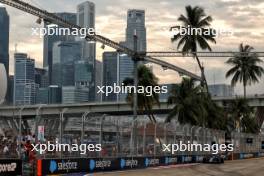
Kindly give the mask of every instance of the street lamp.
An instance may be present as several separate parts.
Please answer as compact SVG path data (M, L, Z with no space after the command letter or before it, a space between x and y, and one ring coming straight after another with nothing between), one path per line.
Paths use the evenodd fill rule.
M132 57L134 62L134 87L135 91L133 95L133 118L132 135L131 139L132 151L133 153L131 154L134 154L134 150L136 138L136 126L138 126L134 123L137 118L138 98L137 92L138 80L138 59L136 55ZM134 42L134 49L137 54L137 42L138 38L137 36L137 32L135 29L133 38Z
M135 121L137 121L137 116L136 118L134 117L132 121L132 127L130 141L130 151L131 157L134 153L135 141L134 142L135 138Z
M99 140L99 144L103 147L102 143L103 133L103 123L106 116L106 114L103 114L100 118L100 125ZM100 152L100 157L102 157L102 152Z
M85 129L85 120L87 116L87 115L91 112L87 111L82 115L82 125L81 138L81 143L84 143L84 136L85 132L83 131L85 131L84 127Z
M60 139L59 143L62 144L62 140L63 130L63 123L62 125L63 122L64 114L68 109L69 108L65 108L61 110L63 111L60 112ZM60 153L60 158L62 158L62 149Z
M19 147L18 145L19 149L19 158L21 158L22 153L21 149L22 139L22 111L24 110L25 106L22 106L19 111Z
M41 108L46 105L48 104L40 104L36 110L35 126L35 143L39 142L38 141L38 123L40 119L39 120L40 112Z

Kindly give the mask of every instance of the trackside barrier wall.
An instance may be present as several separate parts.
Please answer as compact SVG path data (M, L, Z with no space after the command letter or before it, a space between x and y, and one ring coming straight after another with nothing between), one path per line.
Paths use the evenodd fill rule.
M137 169L158 166L173 165L177 164L198 163L204 162L203 161L204 156L200 155L180 155L176 156L171 156L149 157L132 157L110 158L101 159L99 158L79 158L57 159L41 159L37 160L37 170L36 172L38 176L55 174L78 173L80 172L85 173L90 173L104 171L120 170L133 169ZM0 176L5 176L22 175L22 160L16 159L0 159ZM264 157L264 152L257 153L233 153L233 159L246 159L251 158ZM231 160L231 157L227 158Z
M185 163L189 163L202 162L202 157L192 156L168 156L164 157L138 157L108 158L104 159L94 158L90 159L86 158L59 159L45 159L37 161L37 170L38 176L43 175L59 174L74 173L78 173L80 172L85 173L89 173L101 171L105 171L120 170L136 168L142 168L166 165Z
M176 164L199 163L203 162L204 156L188 155L183 155L179 156L172 156L150 157L133 157L111 158L107 158L103 159L97 158L80 158L58 159L43 159L37 161L37 176L48 175L58 174L77 173L90 173L104 171L124 170L129 169L137 169L150 167L172 165ZM242 153L244 154L234 154L237 156L236 159L244 159L256 157L263 157L264 153L246 153L248 154Z
M0 159L0 176L7 176L22 175L22 160L16 159Z

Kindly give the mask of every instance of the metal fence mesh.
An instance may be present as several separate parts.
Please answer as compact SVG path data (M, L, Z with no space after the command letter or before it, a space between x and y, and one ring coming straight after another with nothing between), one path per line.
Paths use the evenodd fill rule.
M79 157L114 157L137 156L154 156L173 155L168 151L163 151L163 144L177 144L181 143L202 144L225 144L225 132L223 131L188 125L183 125L176 122L164 123L160 120L156 123L152 123L146 116L139 116L134 122L132 116L115 116L100 114L91 114L67 114L62 117L61 114L50 116L42 116L36 125L34 121L23 123L24 127L22 131L24 145L28 139L33 143L54 143L73 144L101 144L102 151L94 151L81 154L80 151L55 152L47 152L36 156L42 158ZM241 153L264 152L262 148L264 137L263 135L251 134L232 132L231 137L231 141L234 145L234 153ZM18 157L19 152L17 130L11 128L3 129L4 134L0 136L0 158L7 158ZM196 151L186 151L182 152L178 151L174 155L199 155L208 154L208 152ZM31 135L36 131L38 126L44 127L44 134L43 139L37 141L38 136ZM133 138L133 125L136 137ZM8 152L5 151L6 145L8 148Z

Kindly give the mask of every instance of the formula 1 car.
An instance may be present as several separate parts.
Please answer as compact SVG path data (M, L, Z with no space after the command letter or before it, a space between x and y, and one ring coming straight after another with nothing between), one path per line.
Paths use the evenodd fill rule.
M209 163L216 164L220 164L224 163L224 157L220 155L208 155L203 158L203 163Z

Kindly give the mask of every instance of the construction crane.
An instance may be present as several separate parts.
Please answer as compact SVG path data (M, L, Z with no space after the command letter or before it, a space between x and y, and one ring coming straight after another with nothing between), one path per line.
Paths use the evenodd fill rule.
M186 70L164 61L154 58L151 56L142 55L135 51L109 39L103 36L95 34L91 35L87 33L85 39L89 41L93 41L102 43L102 44L110 47L115 49L119 52L124 53L134 58L136 58L143 61L145 60L151 63L154 63L159 65L163 67L164 68L173 70L181 74L194 78L194 79L202 81L201 77L190 72ZM73 28L77 29L81 29L81 27L75 24L72 24L65 20L53 14L29 4L20 0L0 0L0 3L2 3L7 5L18 9L38 17L37 23L41 23L42 20L47 23L50 23L59 25L59 26L71 29Z

